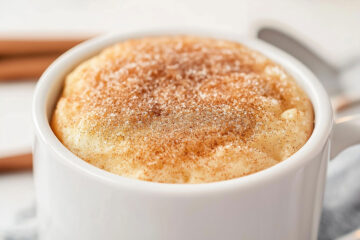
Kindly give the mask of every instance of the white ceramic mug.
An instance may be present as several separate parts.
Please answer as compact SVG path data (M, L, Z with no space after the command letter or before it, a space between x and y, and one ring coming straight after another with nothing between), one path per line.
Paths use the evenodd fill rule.
M333 117L330 101L324 89L314 75L299 62L285 53L256 39L244 39L236 35L212 31L203 33L199 31L172 31L164 30L152 32L122 33L94 39L79 45L63 55L48 68L41 78L36 88L33 106L33 115L36 135L34 147L34 166L40 239L61 240L97 240L101 239L152 240L206 240L216 239L237 240L242 239L249 240L270 239L279 240L300 240L316 239L323 197L327 164L329 157L330 136L333 125ZM259 51L284 67L296 80L309 96L313 104L315 115L315 126L312 136L302 148L288 159L272 167L254 174L236 179L206 184L163 184L143 181L121 177L97 168L80 159L63 146L53 133L49 125L49 119L63 84L64 76L79 63L95 54L108 45L131 38L152 35L177 33L196 34L242 42L250 47Z

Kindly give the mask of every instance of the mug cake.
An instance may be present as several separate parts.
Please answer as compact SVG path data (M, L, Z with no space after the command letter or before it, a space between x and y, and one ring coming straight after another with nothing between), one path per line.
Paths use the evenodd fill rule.
M312 104L306 94L283 68L263 55L237 42L192 36L179 35L175 36L162 36L133 39L118 43L105 49L97 55L75 67L66 77L63 91L56 105L51 121L51 126L58 139L72 152L85 161L97 167L121 176L160 183L203 183L227 180L248 175L270 167L288 158L304 145L312 133L314 120Z

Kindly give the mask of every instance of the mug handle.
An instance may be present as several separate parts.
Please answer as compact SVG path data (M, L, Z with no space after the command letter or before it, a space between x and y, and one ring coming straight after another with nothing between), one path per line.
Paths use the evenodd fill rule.
M343 117L336 119L333 130L331 148L330 159L332 159L345 149L360 142L360 114L354 114L356 115L351 115Z

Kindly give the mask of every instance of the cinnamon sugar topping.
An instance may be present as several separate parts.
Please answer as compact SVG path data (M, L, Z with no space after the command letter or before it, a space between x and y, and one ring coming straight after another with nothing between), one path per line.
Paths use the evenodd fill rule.
M312 132L313 120L311 103L303 92L283 69L262 55L240 44L233 42L188 36L164 36L129 40L115 45L106 49L97 56L83 63L67 76L64 91L57 105L52 121L53 130L64 145L83 159L101 168L120 175L151 181L173 183L193 183L219 181L247 175L271 166L288 157L299 149L307 140Z

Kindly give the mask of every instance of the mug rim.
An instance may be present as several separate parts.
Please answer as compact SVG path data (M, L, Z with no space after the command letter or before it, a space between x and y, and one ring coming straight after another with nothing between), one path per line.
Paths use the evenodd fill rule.
M236 33L219 30L193 29L178 29L161 29L150 31L128 31L110 34L85 41L66 52L53 62L42 75L36 86L33 99L32 112L35 134L42 143L62 158L62 163L75 170L79 173L117 187L125 187L130 189L151 192L179 194L195 194L214 193L220 191L230 191L234 189L248 189L279 178L302 167L322 151L331 133L333 122L333 115L330 100L324 88L312 72L296 59L279 49L258 39L252 38L246 38ZM58 94L64 80L65 75L81 62L95 55L107 46L127 39L160 35L180 35L178 34L205 36L239 42L261 53L273 61L284 67L307 94L311 101L314 112L314 126L312 134L305 144L295 153L288 158L268 168L246 176L217 182L193 184L176 184L152 182L120 176L94 166L78 157L65 147L57 138L50 127L48 113L53 111L49 107L49 102L54 96L54 90Z

